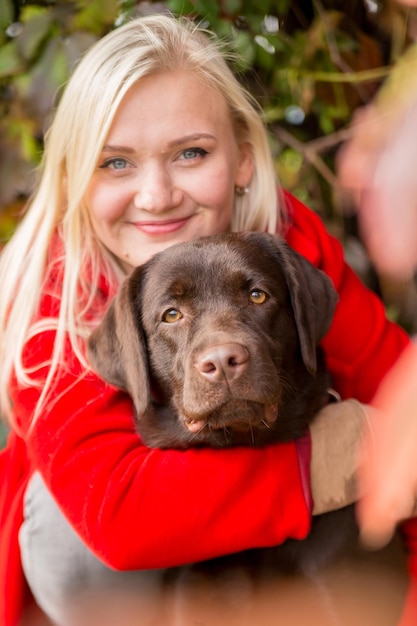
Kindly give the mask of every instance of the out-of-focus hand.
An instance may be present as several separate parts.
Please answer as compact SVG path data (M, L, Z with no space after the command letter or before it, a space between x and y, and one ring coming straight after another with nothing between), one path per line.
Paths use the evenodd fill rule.
M417 43L408 52L395 69L373 103L358 111L352 121L352 139L343 146L338 155L338 180L341 190L350 194L357 210L363 239L377 269L382 273L394 275L405 280L412 275L417 264L417 177L416 173L417 151Z
M388 543L398 523L403 520L417 515L416 503L417 499L417 345L412 344L403 354L381 384L373 403L376 408L375 413L370 414L371 427L364 441L362 460L359 470L359 487L361 498L357 506L357 514L363 542L372 547L380 547Z
M363 111L357 117L355 124L355 131L360 134L363 128L363 136L356 138L341 151L339 162L339 179L342 187L351 191L358 211L361 230L368 251L375 265L380 272L393 275L406 279L412 275L417 264L417 176L416 172L417 156L417 92L416 101L395 126L395 131L387 137L377 137L377 128L389 124L388 116L381 115L372 107Z

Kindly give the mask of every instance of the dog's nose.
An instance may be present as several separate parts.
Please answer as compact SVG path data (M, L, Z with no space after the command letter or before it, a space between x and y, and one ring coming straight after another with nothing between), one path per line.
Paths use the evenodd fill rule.
M228 343L212 346L199 355L196 365L200 374L211 382L220 382L224 380L232 380L239 377L246 368L249 361L249 353L246 347L240 344L231 342Z

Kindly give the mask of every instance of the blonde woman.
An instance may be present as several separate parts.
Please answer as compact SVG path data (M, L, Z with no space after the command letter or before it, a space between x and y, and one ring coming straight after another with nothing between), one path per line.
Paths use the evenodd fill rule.
M344 261L340 244L328 235L318 216L278 188L266 133L256 105L234 77L217 42L185 20L160 15L135 19L104 37L85 55L68 83L47 136L39 182L20 227L2 254L0 267L1 407L11 428L8 444L0 458L0 595L8 601L1 606L3 626L17 626L31 597L56 624L70 624L74 593L129 584L144 590L158 584L159 573L165 568L254 547L278 544L289 537L301 538L308 534L310 515L347 503L352 494L345 493L346 478L354 473L356 444L360 437L362 409L348 400L335 409L336 416L323 415L320 428L299 442L254 449L167 451L146 449L134 430L131 398L98 378L90 369L85 356L85 339L99 322L124 276L158 251L177 242L228 230L266 230L283 235L294 248L331 276L340 298L332 327L323 342L333 382L342 397L368 402L384 374L409 342L405 333L386 319L381 302L363 286ZM344 441L345 459L331 457L335 440ZM310 484L310 442L312 447Z

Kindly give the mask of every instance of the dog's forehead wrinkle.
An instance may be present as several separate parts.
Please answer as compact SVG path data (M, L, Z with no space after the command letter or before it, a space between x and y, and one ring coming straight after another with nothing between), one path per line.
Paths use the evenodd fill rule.
M234 257L224 253L220 249L220 254L205 256L199 254L193 259L182 258L170 263L164 264L157 280L150 279L146 285L146 298L158 293L159 297L163 299L175 298L179 301L183 299L206 299L210 297L220 297L224 290L233 287L233 291L239 290L249 285L257 275L248 265L246 270L241 268L240 255Z
M213 253L209 259L201 257L197 274L199 282L203 283L205 292L216 290L220 292L231 289L236 293L255 287L268 286L272 289L278 280L281 284L282 278L281 273L272 268L272 258L257 247L256 251L243 247L232 248L225 246L217 250L213 249Z

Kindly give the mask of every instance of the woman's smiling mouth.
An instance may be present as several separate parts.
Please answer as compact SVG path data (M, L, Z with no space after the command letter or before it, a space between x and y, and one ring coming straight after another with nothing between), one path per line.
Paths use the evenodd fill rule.
M135 222L133 223L136 228L142 232L149 235L162 235L169 234L181 229L187 222L191 218L189 217L179 219L161 220L154 220Z

